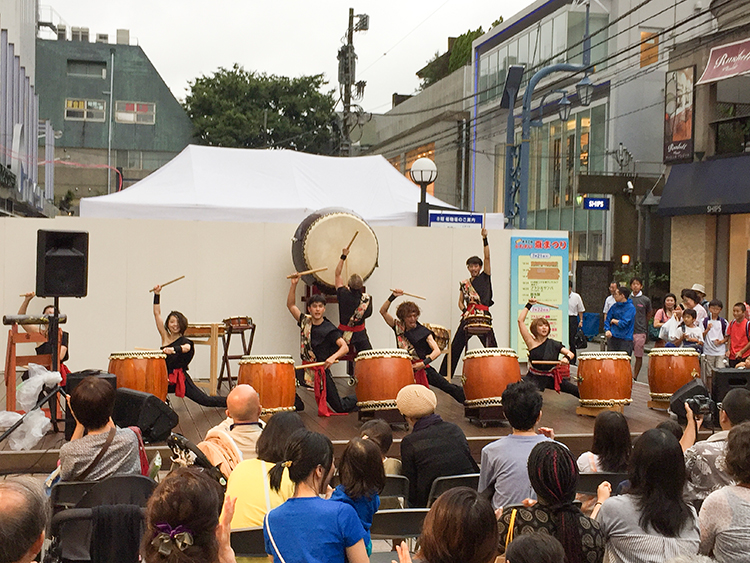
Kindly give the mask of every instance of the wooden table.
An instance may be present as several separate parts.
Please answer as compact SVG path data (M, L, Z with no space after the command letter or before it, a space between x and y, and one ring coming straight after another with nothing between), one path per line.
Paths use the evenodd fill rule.
M197 385L208 389L211 396L217 396L218 365L219 361L219 340L224 334L226 325L222 322L214 323L190 323L185 333L186 337L193 341L195 345L208 345L210 348L210 361L209 382L195 382Z

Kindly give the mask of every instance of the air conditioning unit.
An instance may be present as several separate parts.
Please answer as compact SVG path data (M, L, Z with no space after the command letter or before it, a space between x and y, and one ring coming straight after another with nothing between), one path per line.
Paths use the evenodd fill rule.
M96 37L96 42L99 43L109 43L108 36L108 34L97 34Z
M74 41L81 41L81 28L75 26L71 28L71 40Z
M57 40L60 41L65 41L67 37L67 26L64 24L58 24L57 29Z
M85 27L79 29L81 29L81 39L79 39L83 42L89 42L89 28Z

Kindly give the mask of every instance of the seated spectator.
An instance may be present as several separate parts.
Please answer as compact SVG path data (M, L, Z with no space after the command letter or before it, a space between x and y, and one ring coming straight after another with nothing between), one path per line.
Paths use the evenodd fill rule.
M682 554L689 555L697 553L700 540L697 516L694 509L683 498L682 493L686 477L684 459L679 443L672 433L660 429L652 429L642 434L635 443L628 471L631 486L627 494L611 497L611 484L605 481L601 484L598 491L598 503L594 511L606 541L605 560L609 562L644 563L663 561Z
M605 410L598 414L595 421L592 450L581 454L577 461L578 470L582 473L606 472L617 473L626 472L632 447L630 433L627 420L622 413Z
M564 561L565 553L563 548L559 541L554 537L543 534L526 534L517 537L507 546L505 563L559 563Z
M48 524L49 516L49 508L48 501L40 482L30 477L20 477L0 481L0 563L29 563L35 560L36 555L40 553L45 539L45 530Z
M424 562L435 563L494 563L497 553L497 527L494 513L489 502L474 490L466 487L457 487L448 490L435 501L425 518L417 557ZM412 563L405 541L397 548L400 563Z
M675 420L670 418L660 423L656 428L665 430L673 434L679 440L681 440L684 433L682 426Z
M155 490L147 505L146 524L141 544L141 555L144 563L235 563L235 556L230 544L230 530L229 523L232 519L234 503L229 497L224 498L224 494L218 482L198 467L188 467L175 470L165 477Z
M531 506L504 510L498 522L499 534L499 552L503 552L509 536L516 537L520 534L544 533L556 537L564 547L566 563L601 563L604 555L604 539L598 523L584 515L575 503L578 472L575 461L568 448L557 442L549 440L538 444L533 448L528 458L528 476L539 501Z
M727 473L736 480L736 485L730 485L712 492L703 503L700 512L700 523L701 535L700 552L710 556L719 563L728 563L738 561L738 554L744 554L745 560L750 552L750 422L745 422L732 428L728 435L725 453L725 465Z
M284 470L288 469L290 479L294 484L294 495L281 505L267 513L263 523L266 552L273 557L275 563L325 562L330 563L368 563L365 545L365 531L353 507L343 502L334 502L320 498L329 488L329 484L334 472L332 443L326 436L302 429L294 433L287 442L283 462L275 464L270 473L270 487L277 492L281 486Z
M279 412L270 418L257 443L257 458L249 459L238 464L229 477L227 488L227 496L237 499L234 515L231 524L232 529L237 529L262 525L263 519L269 510L280 505L294 493L294 486L289 477L288 470L284 470L280 487L276 490L270 489L268 473L275 464L284 461L285 446L290 436L296 431L305 427L300 416L295 412Z
M696 418L687 404L686 409L688 423L680 442L685 452L685 461L688 479L684 497L689 502L699 504L713 491L733 483L732 479L724 470L724 453L728 434L731 428L750 419L750 391L744 388L736 388L729 391L723 399L719 413L719 421L722 431L713 434L704 441L696 443L696 433L702 421L702 415Z
M396 458L388 458L387 456L393 442L393 437L392 430L389 424L381 419L373 419L364 423L360 429L360 437L366 437L377 444L381 451L384 468L386 475L400 475L402 471L402 464L400 459Z
M540 442L554 438L554 433L551 428L539 428L539 434L535 428L542 415L542 396L535 384L527 381L522 381L509 385L503 393L502 400L505 415L512 428L512 433L489 444L481 450L481 466L478 490L487 496L492 490L492 505L496 510L510 504L519 504L527 498L537 499L528 477L527 462L531 450Z
M109 382L104 379L93 376L89 376L79 383L71 394L68 406L76 420L76 428L69 443L64 444L60 449L60 475L61 481L101 480L117 474L141 474L141 466L138 436L131 430L117 428L111 418L115 401L115 390Z
M431 389L419 384L412 384L402 388L397 395L396 401L398 409L412 428L412 432L403 438L401 444L402 473L410 480L409 503L410 507L426 507L432 482L438 477L465 474L478 472L478 467L471 455L465 434L457 425L445 421L434 412L437 402L435 394Z

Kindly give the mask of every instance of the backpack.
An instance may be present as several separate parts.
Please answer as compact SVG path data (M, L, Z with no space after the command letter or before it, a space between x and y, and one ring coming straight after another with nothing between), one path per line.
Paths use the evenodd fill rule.
M725 318L719 317L718 321L719 320L721 324L722 336L726 336L729 324ZM705 317L702 321L704 331L708 328L708 324L711 320L710 317ZM747 331L747 325L746 327L746 333Z

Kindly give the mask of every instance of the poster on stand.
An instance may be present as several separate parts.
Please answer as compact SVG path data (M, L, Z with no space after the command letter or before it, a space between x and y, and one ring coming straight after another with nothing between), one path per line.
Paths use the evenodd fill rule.
M563 342L564 347L568 347L568 237L560 238L534 237L513 237L511 239L511 319L513 324L510 331L511 339L511 346L518 354L520 362L526 362L528 352L517 325L516 320L520 311L532 297L547 305L535 305L527 316L526 322L528 326L534 318L545 317L551 326L550 338Z

